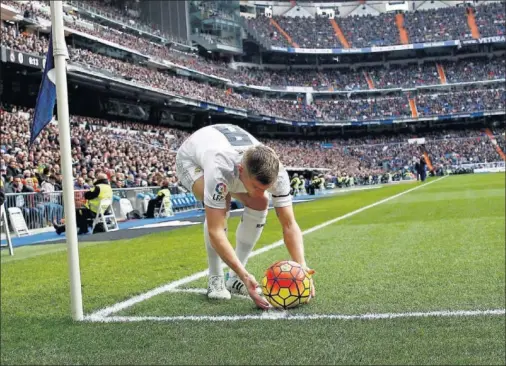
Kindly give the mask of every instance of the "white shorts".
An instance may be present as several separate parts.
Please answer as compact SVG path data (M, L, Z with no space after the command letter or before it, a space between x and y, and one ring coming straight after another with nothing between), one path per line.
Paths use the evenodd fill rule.
M202 168L195 164L193 160L184 150L180 148L177 153L176 158L176 173L177 177L180 182L189 192L193 192L192 188L196 180L205 175Z

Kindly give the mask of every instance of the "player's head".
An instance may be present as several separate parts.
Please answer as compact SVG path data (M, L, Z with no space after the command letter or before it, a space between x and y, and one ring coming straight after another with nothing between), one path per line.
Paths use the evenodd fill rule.
M279 171L280 163L279 158L273 149L264 145L257 145L245 150L242 161L239 166L240 178L249 194L253 196L262 196L266 190L270 188L276 181Z

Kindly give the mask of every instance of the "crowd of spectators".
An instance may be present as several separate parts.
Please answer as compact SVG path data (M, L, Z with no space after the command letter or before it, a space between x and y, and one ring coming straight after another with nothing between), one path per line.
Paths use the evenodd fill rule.
M338 41L327 17L321 17L316 15L314 18L304 17L290 17L278 16L274 17L275 20L279 25L293 40L292 47L296 45L301 48L332 48Z
M294 17L274 16L273 18L291 38L292 44L285 38L271 22L270 18L261 15L251 19L244 19L245 23L269 45L284 47L298 46L308 48L343 48L328 18L324 17ZM458 39L463 40L472 38L466 16L466 8L453 6L444 8L420 10L404 13L404 26L407 31L410 42L417 43ZM391 13L382 13L378 15L354 15L335 19L351 47L364 47L400 44L399 32L395 20L395 15ZM83 27L74 22L65 23L70 27L139 51L143 54L171 59L180 59L177 54L142 38L123 33L97 24L88 23L88 27ZM482 37L504 35L505 23L504 4L498 3L478 4L474 9L477 25ZM3 2L24 11L28 9L32 17L49 19L49 12L40 10L42 2L27 2L23 3L7 0ZM123 10L113 8L100 1L76 2L82 6L99 8L110 14L111 19L124 18ZM161 34L152 24L142 26L147 27L155 34ZM72 14L77 19L79 14Z
M467 82L471 82L489 80L504 79L506 75L506 59L504 57L496 57L486 60L478 58L474 59L465 59L454 62L443 61L441 63L445 71L445 75L448 83Z
M73 171L75 178L82 178L84 184L90 185L98 172L106 173L117 188L135 186L136 178L141 178L137 186L154 185L160 176L170 176L175 169L174 153L168 152L178 147L188 134L180 130L158 127L154 130L152 126L136 123L125 123L105 121L89 117L71 116L71 136ZM56 183L61 185L59 139L57 124L49 124L37 139L32 148L28 149L29 134L29 122L33 116L33 111L14 107L11 111L2 110L1 115L2 134L0 168L2 175L14 177L20 174L29 175L42 174L47 169L46 177L53 175Z
M506 19L505 4L502 2L494 2L486 5L480 6L476 8L475 13L476 24L480 33L481 37L501 36L506 34Z
M274 87L297 86L312 87L317 90L363 90L368 89L368 85L362 70L358 71L347 69L324 69L320 70L308 69L276 70L263 69L240 67L250 80L250 84L257 85Z
M376 89L402 88L411 88L419 86L436 85L441 83L437 68L436 62L428 62L420 65L416 63L404 64L393 64L387 67L383 66L372 66L353 69L338 68L315 70L304 69L276 70L249 68L241 68L246 74L252 85L273 86L299 86L312 87L317 90L369 90L365 74L366 73L370 76ZM502 57L494 57L489 59L485 58L462 59L458 61L441 61L446 78L448 83L453 83L488 80L504 79L506 74L506 60Z
M376 16L370 15L357 15L336 19L350 46L356 48L362 48L374 46L382 46L400 44L399 32L395 20L395 15L391 13L382 13ZM338 45L339 48L344 47Z
M335 177L353 177L358 184L369 184L382 181L386 174L404 176L411 171L421 152L418 146L407 141L411 137L426 137L425 146L435 169L441 169L468 163L498 162L501 158L489 138L483 131L469 129L457 131L435 131L428 133L414 134L378 135L366 137L344 138L328 141L261 139L263 143L274 148L286 168L327 168L327 181L335 181ZM71 116L71 149L76 204L81 204L82 191L90 188L99 173L105 173L113 188L137 188L143 191L158 186L163 179L169 179L171 187L178 189L177 177L175 177L175 151L190 134L177 129L130 122L114 122L81 116ZM55 217L62 217L63 211L61 196L58 192L63 189L59 144L59 133L55 123L49 124L41 133L33 146L29 147L29 122L33 117L33 110L12 107L7 110L0 110L1 133L0 154L0 177L5 180L5 193L40 193L33 195L18 195L8 196L8 203L21 208L30 229L45 226ZM499 147L504 149L506 128L500 127L493 130Z
M306 108L299 103L292 101L262 98L230 92L223 87L214 87L208 84L202 83L185 78L161 72L142 66L95 54L88 50L80 49L73 49L71 53L71 62L102 72L106 71L113 75L134 81L138 84L159 89L174 95L188 97L229 107L244 109L258 113L266 114L273 113L278 117L291 118L298 118L306 119L305 114L297 114L297 110L306 110L310 112L312 108Z
M426 140L425 147L429 153L431 162L434 167L458 165L470 163L500 161L500 157L484 132L470 129L456 132L440 131L433 133L423 134ZM377 139L374 144L352 145L344 147L348 154L360 160L364 166L369 167L381 166L387 171L397 171L412 166L415 159L421 154L417 144L410 144L406 141L413 136L405 135L398 135L393 138L398 141Z
M128 34L96 24L89 23L90 28L68 23L69 27L130 48L145 55L151 56L160 61L165 60L204 73L228 79L237 82L251 85L272 86L310 86L319 90L354 90L367 89L368 86L364 71L369 73L373 81L375 88L387 88L410 87L440 83L435 62L431 62L420 65L392 65L388 68L382 67L363 67L358 70L336 69L324 69L317 71L300 70L294 69L289 71L248 69L245 73L243 69L235 70L229 67L224 62L207 60L201 57L169 49L159 44ZM484 59L463 60L456 62L442 61L448 82L460 82L504 78L505 72L505 62L503 57L497 57L490 60ZM30 52L41 55L47 50L48 41L45 36L36 37L34 34L26 32L20 33L15 26L2 23L2 45L24 52ZM40 16L48 15L37 10L29 3L22 3L15 6L29 9Z
M12 49L26 53L30 53L43 56L46 53L49 45L47 38L43 37L37 37L34 33L22 32L19 31L16 26L10 25L2 21L0 33L0 45Z
M136 51L143 55L156 57L165 59L169 61L180 61L188 57L185 53L173 51L164 46L160 43L156 43L141 37L132 35L113 28L104 26L97 23L92 23L81 18L78 14L72 13L72 21L68 18L64 18L65 26L80 32L85 33ZM14 1L1 1L12 6L23 12L28 11L32 19L37 20L43 19L50 20L50 15L48 6L40 3L36 4L32 1L23 3Z
M431 62L422 64L392 65L388 68L384 67L365 67L355 70L341 68L337 69L307 70L303 69L281 70L264 70L252 68L241 68L237 71L230 68L223 63L205 61L201 58L189 57L185 55L185 66L209 74L228 78L232 80L252 85L269 86L310 86L319 90L364 90L369 88L363 71L370 74L376 89L385 88L412 87L426 85L432 85L440 83L435 62ZM474 59L464 59L456 62L442 61L448 83L498 79L505 77L506 63L504 57L495 57L491 59L478 58ZM42 36L37 37L33 33L19 32L15 26L2 23L1 38L2 45L17 50L42 55L47 51L48 41L46 37ZM88 52L87 59L94 64L101 63L104 57ZM167 51L165 57L170 54L174 58L175 53ZM183 62L182 58L177 60Z
M155 23L147 23L143 18L142 20L138 5L134 11L128 8L127 1L122 9L110 5L107 1L101 0L90 0L82 1L70 0L71 4L79 9L80 8L93 11L107 18L136 28L148 33L181 43L186 42L183 40L174 38L171 34L163 33Z
M284 35L280 33L276 27L272 24L271 19L265 16L260 15L255 18L244 18L244 23L249 30L254 34L261 38L266 45L270 47L274 46L281 47L292 47L291 42L290 44Z
M164 38L168 40L184 44L188 41L175 37L171 34L163 33L155 23L148 24L143 20L140 19L140 14L138 10L131 12L126 5L123 9L109 5L107 1L97 0L90 0L82 1L72 0L68 2L74 7L94 11L111 20L122 23L128 26L132 26L145 32L154 35ZM49 1L24 1L24 2L8 0L4 0L1 2L24 11L28 11L32 19L40 18L50 20L48 9L49 9ZM78 19L82 20L79 14L74 11L66 11L67 15L71 15L74 19ZM65 25L74 27L78 25L67 22ZM108 29L107 27L103 27L102 30ZM46 11L40 9L45 7ZM77 30L85 31L84 30L75 28Z
M345 172L349 175L370 174L401 169L409 165L420 154L416 144L408 144L407 139L414 137L426 137L425 145L434 164L452 165L473 162L492 162L500 159L488 137L480 130L469 129L457 131L439 130L417 136L407 134L379 135L362 138L344 138L327 141L260 139L276 150L285 166L296 167L328 168L335 172ZM175 165L175 151L190 134L181 130L131 122L112 122L89 117L71 116L71 140L73 171L76 187L91 186L96 175L100 172L107 174L114 188L155 186L164 177L174 177ZM9 185L15 177L21 179L24 185L29 177L27 186L36 191L41 190L43 181L48 181L61 189L62 182L57 124L51 124L43 130L33 146L29 148L29 122L33 116L33 111L14 107L9 110L1 110L2 141L0 145L0 172ZM504 141L504 126L493 130L499 143Z
M419 116L436 115L441 115L457 113L469 113L488 110L493 111L504 111L506 107L506 91L503 86L499 88L484 88L472 90L460 91L443 91L435 93L430 93L418 94L416 97L416 105Z
M271 19L262 15L255 18L246 20L248 27L252 29L270 45L281 47L294 47L293 43L302 48L343 48L328 18L317 16L313 18L276 16L272 17L292 39L292 45L271 23ZM404 24L410 43L422 43L449 40L462 40L471 39L472 35L467 20L467 11L465 7L450 6L436 9L428 9L404 12ZM382 13L378 15L357 15L335 18L345 37L351 47L360 48L375 46L397 45L401 43L399 32L393 13ZM488 4L479 4L474 9L477 25L482 37L505 35L505 16L504 5L501 1Z
M462 7L451 6L446 8L430 9L404 13L404 27L407 31L410 42L414 43L435 42L447 40L463 40L472 38L470 29L467 22L466 13L466 9Z
M314 120L320 113L324 120L354 120L377 119L384 117L408 117L412 115L407 97L383 98L356 97L317 102L315 107L305 105L304 101L284 100L257 97L238 93L224 87L213 86L117 59L94 53L84 49L72 48L70 62L95 71L134 81L139 85L156 88L169 93L230 107L245 109L255 113L302 121ZM429 94L421 94L415 99L420 116L461 112L470 112L504 108L504 88L481 91L463 92L445 91ZM294 71L281 72L249 70L250 78L260 80L275 84L286 79L323 89L334 90L346 90L367 89L363 70L343 72L339 70L329 70L306 72L300 71L300 77L293 77ZM366 69L376 88L391 88L400 84L405 87L426 84L436 84L438 76L435 63L420 66L416 65L386 69L378 67ZM492 78L503 78L505 62L503 58L493 58L489 63L480 60L462 61L443 65L449 82L468 81L478 78L484 80ZM2 44L27 52L36 53L48 45L44 37L37 38L32 34L19 34L14 26L2 25Z
M91 23L79 18L78 14L72 14L74 20L80 19L81 24L86 24L86 26L81 25L76 22L65 21L65 25L70 28L86 34L88 34L133 50L143 55L152 57L159 61L164 60L205 73L222 77L240 79L241 75L228 67L223 62L215 61L211 62L194 54L167 48L161 44L111 28L95 23ZM7 0L1 2L17 8L23 12L28 11L35 18L49 19L49 13L40 11L40 3L37 7L33 2L21 3Z
M501 158L487 135L478 130L440 131L417 135L403 134L345 138L328 141L261 139L262 142L275 149L285 166L289 168L327 168L329 181L342 176L352 177L360 184L369 184L380 181L387 173L402 176L411 171L421 152L416 144L409 144L408 139L414 137L426 137L425 145L433 165L437 169L468 163L498 162ZM81 116L71 116L71 150L74 181L74 188L82 196L82 191L90 188L99 173L106 174L113 188L128 188L149 189L159 185L163 179L169 179L171 186L178 190L178 183L175 174L175 151L190 134L177 129L130 122L114 122ZM0 110L1 133L0 154L0 176L5 179L5 193L41 193L37 195L14 195L16 203L8 198L8 203L21 207L30 228L45 226L52 217L62 217L63 209L61 197L57 192L62 190L63 180L60 163L59 134L55 123L49 124L41 133L33 146L29 147L29 122L33 117L33 111L14 107L7 110ZM504 148L505 127L494 129L499 146Z
M440 81L436 66L434 62L430 62L420 65L416 64L392 65L388 68L384 67L372 67L367 70L371 78L376 89L405 88L411 88L426 85L435 85L440 84Z
M344 120L361 121L371 119L375 119L409 117L412 115L408 99L404 96L402 97L375 97L358 99L354 97L346 98L339 98L327 100L324 99L316 100L315 105L321 112L323 120L332 121L346 121Z

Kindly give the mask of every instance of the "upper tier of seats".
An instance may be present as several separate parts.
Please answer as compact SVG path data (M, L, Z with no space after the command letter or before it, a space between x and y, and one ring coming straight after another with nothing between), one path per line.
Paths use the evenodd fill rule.
M335 30L332 21L336 22L349 46L353 48L362 48L376 46L398 45L403 43L397 22L395 13L382 13L378 15L356 15L331 19L317 16L315 18L275 16L271 18L261 16L251 19L245 19L246 24L267 42L270 46L304 48L347 48ZM406 12L402 15L404 19L403 26L407 33L408 43L421 43L451 40L464 40L473 38L472 31L467 19L467 9L462 7L450 6L452 7ZM481 37L505 35L505 8L504 3L496 2L476 6L472 12L476 20L476 25Z

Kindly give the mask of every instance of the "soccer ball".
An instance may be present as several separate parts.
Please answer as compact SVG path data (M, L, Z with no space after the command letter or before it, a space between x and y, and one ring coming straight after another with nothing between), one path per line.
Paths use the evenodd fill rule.
M293 261L280 261L275 263L266 270L265 275L262 281L262 291L268 302L274 307L284 309L293 308L301 304L307 303L310 299L311 287L310 277L300 264Z

